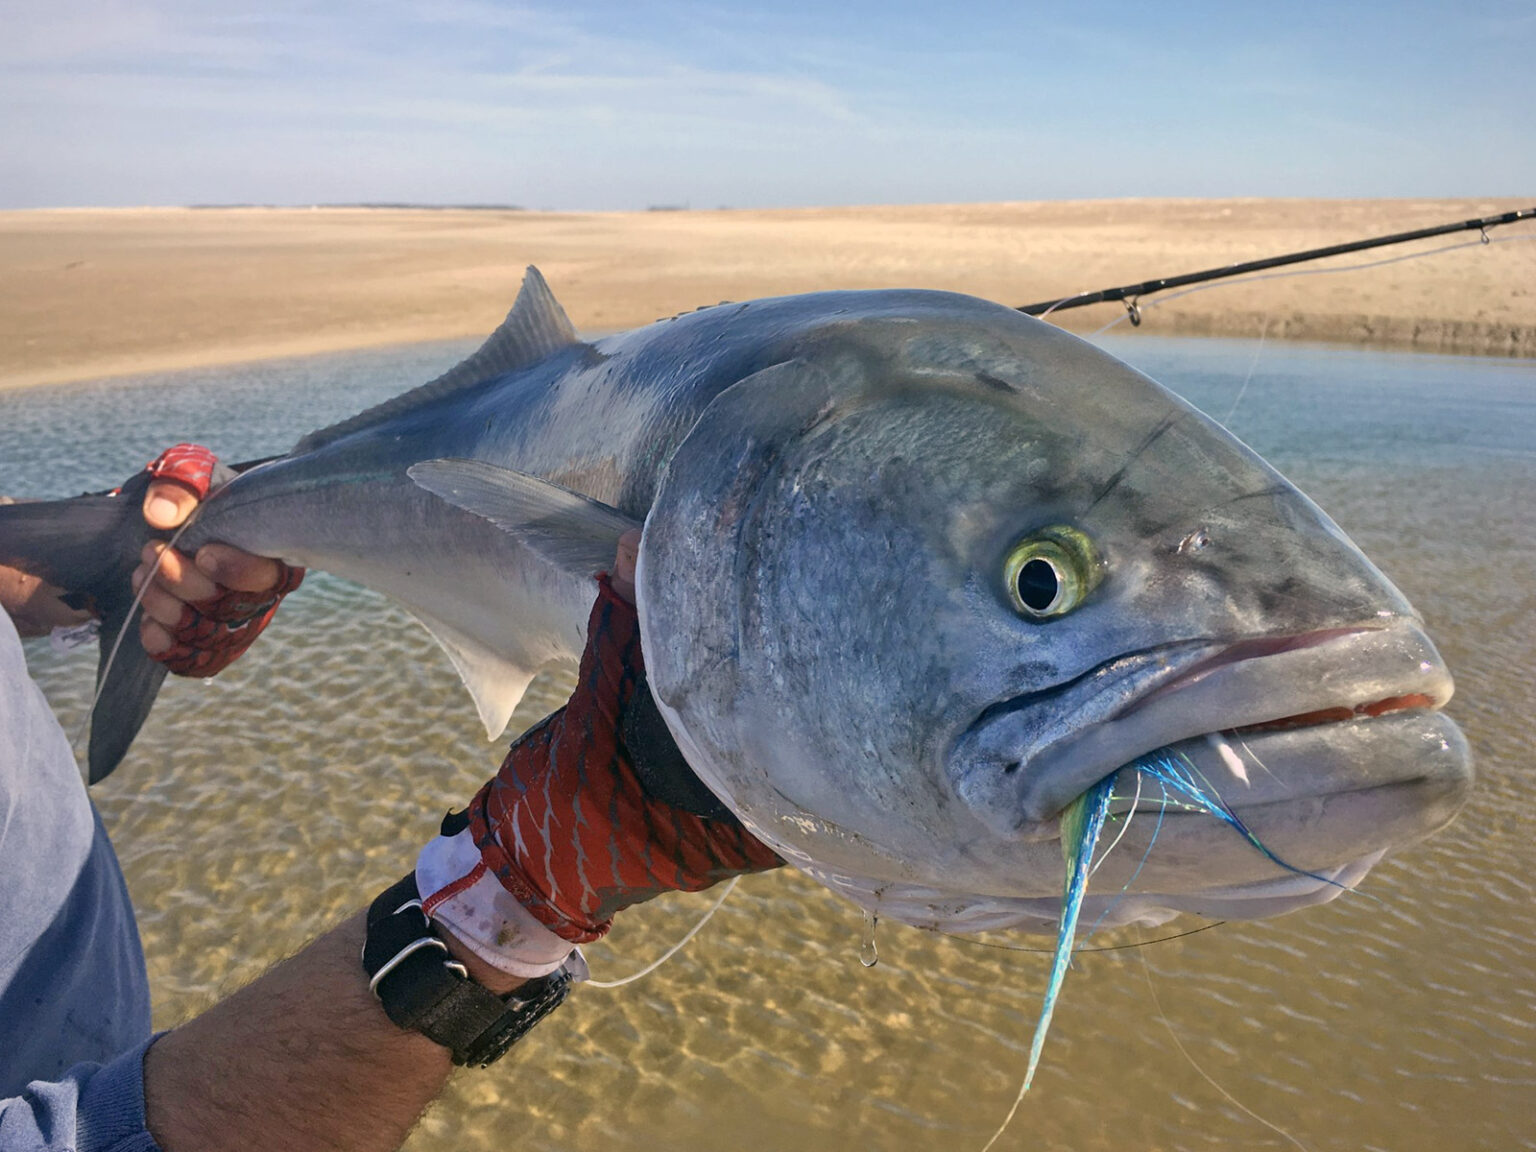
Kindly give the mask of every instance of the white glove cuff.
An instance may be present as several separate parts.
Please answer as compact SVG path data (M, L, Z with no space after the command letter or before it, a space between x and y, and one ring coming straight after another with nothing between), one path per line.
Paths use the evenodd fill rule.
M416 864L416 877L424 911L431 920L443 925L488 964L511 975L530 978L546 975L561 967L575 950L579 967L585 968L575 947L543 925L507 891L485 865L468 829L450 837L438 836L423 849Z

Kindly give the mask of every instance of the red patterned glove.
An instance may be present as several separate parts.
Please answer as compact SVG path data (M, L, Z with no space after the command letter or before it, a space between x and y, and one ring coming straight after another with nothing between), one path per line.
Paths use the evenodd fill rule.
M216 456L212 451L200 445L183 442L167 449L147 465L146 470L152 478L173 480L191 489L200 501L205 499L213 486L216 472L221 483L227 480L230 474L227 469L221 469Z
M680 785L657 781L655 748L637 765L634 728L628 722L649 700L637 699L644 671L636 613L601 576L576 689L567 705L518 738L497 774L472 800L462 832L449 827L423 853L416 870L425 908L491 964L519 975L538 975L539 962L557 964L574 944L592 941L606 933L616 912L669 891L698 891L734 875L776 868L783 862L712 797L684 808L666 797L703 789L691 775Z
M177 675L211 678L243 654L270 621L283 597L300 585L306 571L277 561L279 572L275 585L258 593L227 589L215 597L184 605L179 623L170 630L173 647L152 656ZM226 481L230 474L208 448L184 442L166 450L146 467L155 480L173 480L189 488L201 502L213 487Z
M177 675L205 678L216 675L244 653L269 623L284 596L300 586L306 569L291 567L279 561L280 576L276 586L261 592L227 590L217 597L184 606L181 622L171 632L174 646L152 657Z

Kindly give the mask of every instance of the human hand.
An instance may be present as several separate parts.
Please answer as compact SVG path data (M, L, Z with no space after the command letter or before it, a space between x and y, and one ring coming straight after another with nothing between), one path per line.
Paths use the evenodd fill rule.
M223 544L204 545L193 559L157 540L146 545L131 580L135 592L150 580L141 602L140 635L145 651L179 675L206 677L216 674L241 655L268 624L283 596L299 586L305 570ZM148 467L155 477L145 493L143 515L151 527L169 531L182 525L210 490L229 475L208 449L184 443L166 451Z
M731 876L778 867L783 862L698 783L672 742L646 687L633 589L638 532L621 539L613 573L600 578L576 689L567 705L517 739L498 773L423 852L416 867L424 911L494 969L528 979L559 968L574 945L602 937L616 912L671 890L698 891Z
M45 636L55 627L67 627L83 623L92 618L88 611L72 607L62 599L63 590L17 568L0 564L0 609L10 615L19 634L24 637ZM0 505L15 503L13 498L0 496Z

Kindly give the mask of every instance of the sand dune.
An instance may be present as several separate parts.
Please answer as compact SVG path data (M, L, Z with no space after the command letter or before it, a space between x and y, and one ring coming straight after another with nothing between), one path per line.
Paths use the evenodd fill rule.
M1012 304L1529 206L1529 200L1136 200L752 211L596 213L389 209L60 210L0 213L0 388L487 333L510 306L525 264L539 265L579 327L591 331L617 330L721 300L835 288L922 287L963 291ZM1536 241L1482 245L1466 234L1331 262L1357 264L1460 243L1457 251L1358 271L1268 280L1197 293L1147 310L1144 331L1332 340L1494 355L1536 356ZM1075 330L1093 329L1115 318L1119 306L1105 305L1057 316ZM1495 237L1536 235L1536 224L1495 231Z

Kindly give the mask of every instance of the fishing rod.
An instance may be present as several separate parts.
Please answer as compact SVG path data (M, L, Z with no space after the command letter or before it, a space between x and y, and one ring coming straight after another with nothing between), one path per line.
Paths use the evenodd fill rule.
M1104 302L1125 302L1133 326L1142 322L1138 302L1141 297L1170 289L1262 271L1283 266L1464 231L1479 230L1486 244L1488 229L1528 219L1536 219L1536 206L1490 216L1346 243L1317 248L1170 277L1153 279L1134 284L1082 293L1017 307L1017 311L1034 316Z

